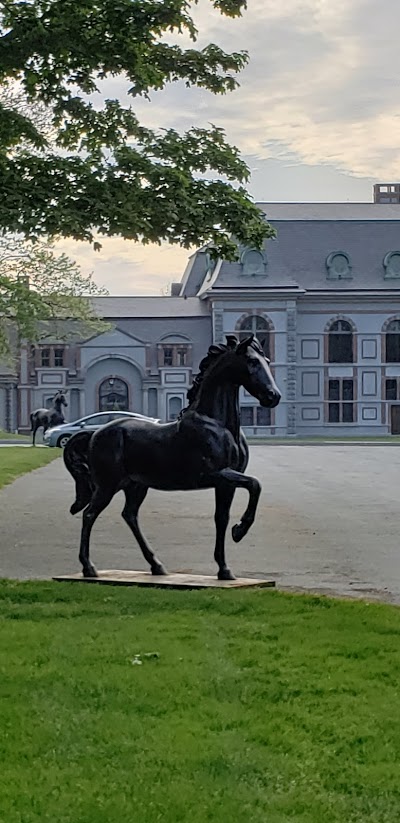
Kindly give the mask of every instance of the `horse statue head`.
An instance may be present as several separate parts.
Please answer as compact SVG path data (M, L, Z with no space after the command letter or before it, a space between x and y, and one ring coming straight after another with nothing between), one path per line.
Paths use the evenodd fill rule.
M56 394L53 398L53 404L54 408L58 410L60 413L61 409L61 406L68 407L68 405L64 391L65 390L58 390Z
M224 371L229 377L231 383L237 386L242 385L246 391L258 400L262 406L273 408L277 406L281 399L281 393L276 384L270 368L270 360L266 357L262 345L252 334L240 343L235 335L229 333L226 337L226 343L217 343L210 346L207 355L200 363L199 372L194 378L193 383L187 394L189 406L182 410L181 416L198 396L200 388L209 377L214 369L218 368L220 374Z
M239 384L243 386L246 391L259 401L260 405L269 408L275 408L279 403L281 399L281 393L276 384L270 368L270 360L267 358L259 341L252 334L237 344L234 350L238 362L237 377ZM231 338L231 347L233 343L233 336L229 336L228 343Z

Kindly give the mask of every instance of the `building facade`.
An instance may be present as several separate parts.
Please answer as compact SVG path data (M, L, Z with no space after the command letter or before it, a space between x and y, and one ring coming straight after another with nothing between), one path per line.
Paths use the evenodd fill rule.
M69 420L100 410L129 409L167 420L175 419L186 400L186 393L200 361L212 341L220 342L232 331L241 339L254 331L270 358L275 378L283 396L280 405L273 411L262 408L242 390L240 400L242 424L248 434L271 436L400 434L400 205L377 203L279 203L259 204L277 231L277 239L268 241L263 252L241 247L239 262L213 261L205 247L191 257L181 282L173 284L171 297L96 297L96 311L110 322L110 331L72 345L50 340L22 347L18 374L0 373L0 427L24 431L29 428L29 412L48 403L58 387L69 390Z

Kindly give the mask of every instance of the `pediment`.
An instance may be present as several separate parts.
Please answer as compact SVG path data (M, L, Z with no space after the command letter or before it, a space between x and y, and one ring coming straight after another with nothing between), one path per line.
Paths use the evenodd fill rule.
M136 337L117 328L115 328L93 337L83 343L82 348L99 348L114 349L132 347L142 347L146 345L144 341Z

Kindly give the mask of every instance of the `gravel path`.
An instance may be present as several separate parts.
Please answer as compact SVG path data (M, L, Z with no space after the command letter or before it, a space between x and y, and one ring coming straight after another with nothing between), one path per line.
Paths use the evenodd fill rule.
M346 595L376 597L400 604L400 550L399 529L400 451L389 446L292 446L252 446L249 471L261 480L263 489L257 522L242 543L234 545L229 534L227 541L228 561L237 575L273 576L281 587L319 590ZM18 479L0 492L0 576L18 578L47 578L55 575L80 571L77 555L81 516L73 517L67 512L73 497L73 482L60 459L48 466ZM142 508L142 529L169 570L214 573L213 551L214 535L213 512L213 492L164 493L151 491ZM147 569L142 557L120 515L123 505L123 494L118 494L96 523L92 538L92 557L98 568L126 568ZM246 506L246 492L238 491L232 511L235 523Z

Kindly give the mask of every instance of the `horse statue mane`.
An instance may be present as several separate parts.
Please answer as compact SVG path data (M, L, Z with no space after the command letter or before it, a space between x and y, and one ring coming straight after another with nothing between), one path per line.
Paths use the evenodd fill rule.
M212 344L209 348L206 356L201 361L199 365L199 372L195 376L191 387L187 393L187 397L188 405L182 409L178 417L180 419L197 397L201 385L208 369L219 359L221 355L227 352L236 350L240 342L234 333L226 335L227 344L221 343ZM264 354L263 349L258 340L254 338L248 343L259 353Z
M194 401L197 396L205 375L211 365L218 360L220 356L230 350L235 350L237 346L238 341L235 335L227 335L227 343L212 344L209 348L206 356L201 361L199 365L199 372L195 376L191 387L187 393L187 398L189 405Z

